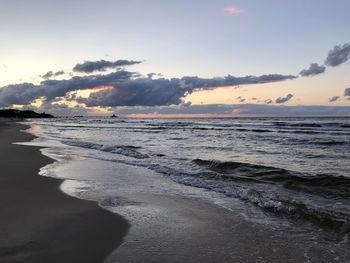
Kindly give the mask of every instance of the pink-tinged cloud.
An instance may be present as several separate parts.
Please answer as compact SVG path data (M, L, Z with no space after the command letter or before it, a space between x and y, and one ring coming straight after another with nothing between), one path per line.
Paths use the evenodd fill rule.
M233 6L224 8L224 11L229 14L233 15L235 14L239 14L244 12L244 10L238 7L231 7Z

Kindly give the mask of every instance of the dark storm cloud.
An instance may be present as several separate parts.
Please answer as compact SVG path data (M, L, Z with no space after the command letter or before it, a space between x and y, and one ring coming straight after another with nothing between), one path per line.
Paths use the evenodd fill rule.
M347 87L344 91L344 96L350 96L350 86L348 89Z
M289 94L285 97L280 97L275 100L275 101L277 104L281 104L286 102L290 100L293 96L292 94Z
M117 69L122 67L129 66L141 63L141 61L123 60L111 61L102 60L98 61L84 61L86 62L80 64L76 64L73 69L73 71L77 72L86 73L91 73L95 71L104 71L108 69L113 69L117 68Z
M300 75L305 77L317 75L325 72L326 68L326 67L322 65L318 65L317 63L314 63L310 64L309 68L303 70L299 73Z
M338 100L339 100L340 97L338 96L334 96L328 99L329 102L334 102Z
M329 52L327 58L326 57L325 64L328 66L336 66L340 65L344 63L350 59L350 43L344 43L346 44L336 46L331 50Z

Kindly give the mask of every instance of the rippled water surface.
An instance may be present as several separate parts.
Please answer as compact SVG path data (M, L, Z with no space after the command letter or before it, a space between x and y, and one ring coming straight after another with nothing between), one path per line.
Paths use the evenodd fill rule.
M131 119L87 118L85 119L64 119L42 120L32 122L32 131L42 139L50 142L53 149L59 144L60 150L55 153L64 156L64 151L73 152L77 156L105 162L143 168L171 179L176 184L187 185L219 194L235 202L239 200L243 206L250 205L264 211L264 215L287 220L308 222L318 228L328 230L335 234L335 239L346 240L350 227L350 118L273 118L241 119ZM104 192L108 183L104 182Z

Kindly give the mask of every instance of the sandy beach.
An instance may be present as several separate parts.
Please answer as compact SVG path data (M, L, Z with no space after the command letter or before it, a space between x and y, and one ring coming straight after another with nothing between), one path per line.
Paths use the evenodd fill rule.
M0 186L0 262L6 263L15 262L89 262L100 263L121 243L128 230L128 224L124 219L117 215L100 208L96 203L70 197L59 190L60 180L38 176L39 168L53 161L41 154L38 147L25 146L12 144L12 142L19 142L32 140L33 136L19 131L27 127L19 124L1 122L0 127L0 165L1 169Z

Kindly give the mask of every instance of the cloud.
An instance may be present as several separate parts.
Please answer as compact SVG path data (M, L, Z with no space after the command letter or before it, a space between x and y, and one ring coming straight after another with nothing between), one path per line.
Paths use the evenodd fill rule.
M129 66L141 63L141 61L125 60L109 61L103 60L99 60L101 61L84 61L86 62L80 64L76 64L73 69L73 71L78 72L87 73L91 73L95 71L105 71L108 69L118 69L122 67Z
M149 73L148 72L147 77L151 79L155 76L156 76L156 73Z
M322 65L318 65L317 63L313 63L311 64L310 64L309 68L302 70L299 74L304 77L317 75L325 72L326 68L326 67Z
M178 104L182 103L185 96L197 90L206 89L208 90L224 86L231 86L243 84L258 84L279 81L296 78L294 76L273 74L271 75L236 77L229 75L228 77L207 79L196 77L188 77L167 79L163 78L156 79L144 78L133 79L122 83L107 90L103 90L91 94L89 98L80 100L81 103L85 103L88 107L95 106L153 106Z
M264 102L267 104L272 104L274 102L270 99L266 99Z
M152 79L154 77L160 77L164 76L160 73L149 73L148 72L147 77Z
M193 89L190 87L181 87L180 83L176 80L160 79L146 79L142 78L125 82L106 90L103 90L92 94L86 99L80 100L80 102L85 103L88 107L97 106L150 106L163 105L180 104L185 95Z
M247 100L245 99L240 96L236 98L238 100L236 101L243 102Z
M344 43L346 44L336 46L331 50L329 52L327 57L325 61L325 65L330 66L336 66L340 65L344 63L350 59L350 43Z
M59 76L65 74L65 72L63 71L58 71L54 73L53 71L48 71L47 73L41 76L41 77L45 79L49 79L54 76Z
M156 78L144 77L136 73L123 70L105 74L78 76L74 76L69 79L49 79L50 77L60 75L65 72L61 71L54 73L51 71L45 74L46 79L36 85L29 83L10 85L0 88L0 107L7 107L15 104L26 105L35 100L41 98L48 102L53 101L58 98L65 97L69 92L73 92L79 90L94 89L96 90L87 98L68 98L71 100L76 100L81 103L85 103L88 107L101 106L109 107L118 106L145 106L178 105L184 102L184 97L193 92L200 90L211 90L219 87L267 83L294 79L297 76L289 75L273 74L257 76L236 77L229 75L225 77L206 78L202 78L195 76L187 76L180 78ZM86 71L96 69L96 63L91 67ZM123 62L117 65L125 65L132 62ZM107 89L97 89L95 88L108 87Z
M338 96L334 96L328 99L329 102L334 102L338 100L339 100L340 97Z
M53 76L53 72L52 71L48 71L47 73L41 76L42 78L47 79L51 78Z
M66 73L63 71L58 71L54 73L54 76L58 76L63 75Z
M350 96L350 86L348 89L347 87L344 91L344 96Z
M38 108L33 106L26 106L21 109L26 110L38 110L42 112L49 112L55 116L81 116L92 115L96 115L96 112L92 109L91 109L77 105L73 107L69 107L68 105L64 104L54 104L50 102L46 103L45 103L39 107Z
M230 6L232 7L228 7L224 8L224 11L227 13L232 15L237 14L244 13L244 10L238 7L236 7Z
M109 86L118 85L128 80L137 75L137 74L131 72L125 71L119 71L104 75L98 75L79 77L75 76L70 79L66 80L47 80L40 83L39 89L43 90L43 94L48 100L52 100L58 97L63 97L69 92L78 90L91 89L102 86Z
M285 97L280 97L275 100L275 101L277 104L281 104L286 102L290 100L293 96L292 94L289 94Z
M9 85L0 89L0 107L5 107L9 106L13 104L19 104L24 105L28 104L32 101L40 97L42 93L42 90L38 89L34 84L30 83L24 83L20 84L17 84Z
M138 75L134 73L125 71L120 71L105 75L99 75L79 77L75 76L67 80L44 80L38 86L31 83L27 83L11 85L0 88L0 107L7 107L16 104L25 105L36 99L43 97L48 101L51 101L59 97L63 97L69 92L78 90L89 89L101 86L116 85Z

